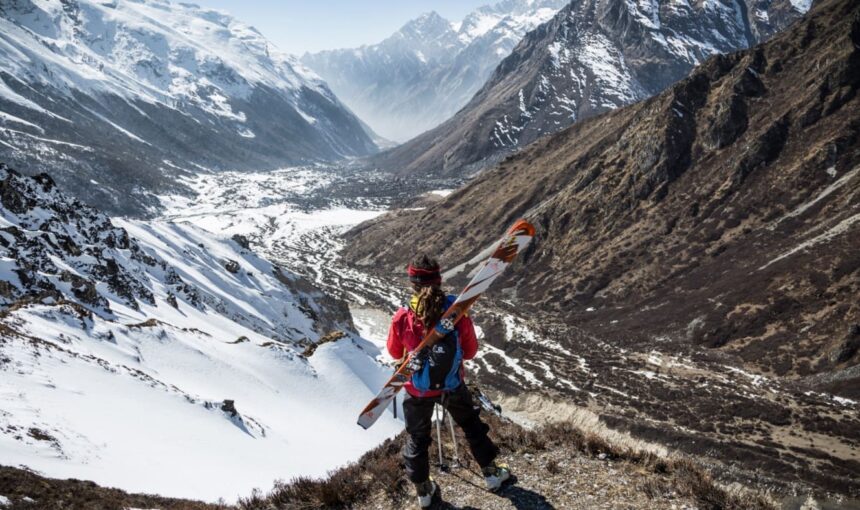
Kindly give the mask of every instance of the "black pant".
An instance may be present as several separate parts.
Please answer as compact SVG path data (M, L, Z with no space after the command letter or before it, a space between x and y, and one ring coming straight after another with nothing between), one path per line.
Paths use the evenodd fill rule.
M403 451L406 472L409 479L414 483L421 483L429 478L429 461L428 450L431 443L433 410L436 403L441 403L464 432L473 456L482 468L490 465L498 454L498 449L488 436L489 427L479 418L480 406L475 405L465 384L461 384L457 389L438 397L419 398L406 394L403 404L404 416L409 437Z

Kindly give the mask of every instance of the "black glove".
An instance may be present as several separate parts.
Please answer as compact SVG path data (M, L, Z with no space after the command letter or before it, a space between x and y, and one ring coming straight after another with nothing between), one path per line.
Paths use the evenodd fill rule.
M416 373L420 371L423 367L427 360L429 354L426 348L421 350L415 353L411 356L408 365L408 370L412 373Z

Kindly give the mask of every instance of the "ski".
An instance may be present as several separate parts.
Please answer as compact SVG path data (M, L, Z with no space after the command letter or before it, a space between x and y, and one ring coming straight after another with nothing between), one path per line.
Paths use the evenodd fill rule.
M412 375L409 362L414 354L432 345L451 331L472 305L489 287L492 283L530 242L534 236L535 228L525 220L518 220L509 229L497 245L491 256L483 263L480 269L434 327L429 329L424 338L383 387L376 397L363 409L358 418L358 425L366 429L373 425L383 413L397 393Z

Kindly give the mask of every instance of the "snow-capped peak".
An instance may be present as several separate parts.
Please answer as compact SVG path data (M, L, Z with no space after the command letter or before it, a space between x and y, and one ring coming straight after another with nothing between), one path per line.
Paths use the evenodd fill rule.
M181 99L205 102L212 96L201 95L201 89L209 84L229 96L248 97L254 85L263 84L280 90L294 90L304 85L327 95L327 90L314 74L296 65L296 60L279 51L254 28L220 11L201 8L193 4L174 3L163 0L113 1L81 0L66 2L45 0L19 2L6 6L2 12L4 53L16 50L49 60L53 79L62 81L69 90L98 91L165 102ZM8 59L13 71L30 74L32 59ZM35 49L26 42L30 37L42 44ZM215 111L221 107L210 101Z
M478 8L460 21L450 22L435 12L425 13L405 24L401 29L381 43L348 50L335 50L303 55L302 61L321 75L344 102L374 129L386 138L403 141L443 121L465 104L483 84L499 61L509 54L525 33L548 20L565 5L566 0L506 0L496 4Z

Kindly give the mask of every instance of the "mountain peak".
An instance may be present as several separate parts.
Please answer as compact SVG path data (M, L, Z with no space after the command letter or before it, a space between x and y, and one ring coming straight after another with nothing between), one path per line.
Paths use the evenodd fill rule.
M494 5L478 8L461 21L451 22L434 11L427 12L405 24L401 29L380 43L355 49L334 50L304 55L302 61L326 80L339 97L380 135L393 140L404 141L443 122L463 106L484 83L498 63L512 51L523 35L549 19L565 4L565 0L507 0Z
M439 21L446 22L448 21L437 12L438 11L433 10L423 13L413 20L415 22L425 23L428 22L437 22Z
M435 11L429 11L406 23L397 33L406 37L411 38L427 40L432 40L453 31L451 27L451 23L440 15Z

